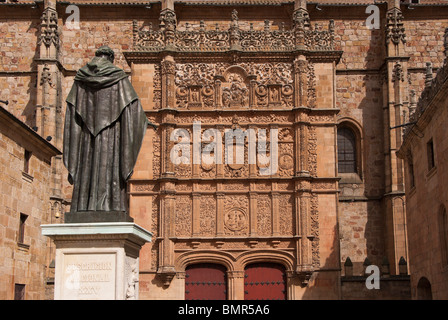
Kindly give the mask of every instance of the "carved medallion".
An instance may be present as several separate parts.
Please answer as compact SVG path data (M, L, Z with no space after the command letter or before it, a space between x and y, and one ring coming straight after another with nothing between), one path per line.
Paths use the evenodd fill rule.
M294 161L292 155L288 154L284 154L279 157L279 164L280 168L285 169L283 170L288 170L292 169L294 165Z
M241 231L246 227L247 223L247 219L245 211L241 208L234 207L236 208L232 208L225 213L224 219L224 223L227 228L231 231L236 232Z

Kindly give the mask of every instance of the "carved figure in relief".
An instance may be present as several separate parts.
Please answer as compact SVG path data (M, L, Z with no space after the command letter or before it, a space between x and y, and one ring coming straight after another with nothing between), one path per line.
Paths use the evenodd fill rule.
M241 231L246 225L246 216L244 212L241 208L233 208L225 214L224 222L227 228L232 231Z

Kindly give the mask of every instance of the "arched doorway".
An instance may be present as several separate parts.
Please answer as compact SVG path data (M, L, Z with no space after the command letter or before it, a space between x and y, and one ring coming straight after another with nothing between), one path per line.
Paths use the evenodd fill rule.
M424 277L421 277L419 281L417 287L417 299L420 300L432 300L432 296L431 285L428 279Z
M227 285L226 268L223 266L218 264L204 263L199 264L195 264L187 266L185 276L185 300L227 300Z
M256 263L248 265L245 269L244 292L245 300L286 300L286 275L284 266L273 263Z

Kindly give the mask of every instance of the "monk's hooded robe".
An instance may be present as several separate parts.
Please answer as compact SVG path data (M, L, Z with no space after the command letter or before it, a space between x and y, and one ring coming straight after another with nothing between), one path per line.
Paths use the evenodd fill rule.
M145 134L148 122L137 95L130 82L126 73L104 57L95 57L85 66L78 71L72 88L68 96L64 132L63 161L69 173L69 182L73 184L73 192L70 213L89 211L127 211L126 181L130 178Z

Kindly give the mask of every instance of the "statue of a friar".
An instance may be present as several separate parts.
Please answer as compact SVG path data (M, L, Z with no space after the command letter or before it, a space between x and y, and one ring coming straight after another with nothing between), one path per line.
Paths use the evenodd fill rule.
M133 221L128 215L127 204L126 183L132 174L142 143L147 127L149 123L143 110L138 97L125 71L113 65L114 57L114 51L106 46L102 46L96 52L94 58L77 72L70 92L66 100L67 104L64 132L63 161L69 173L68 180L73 186L73 192L70 212L66 214L65 222L73 222Z

